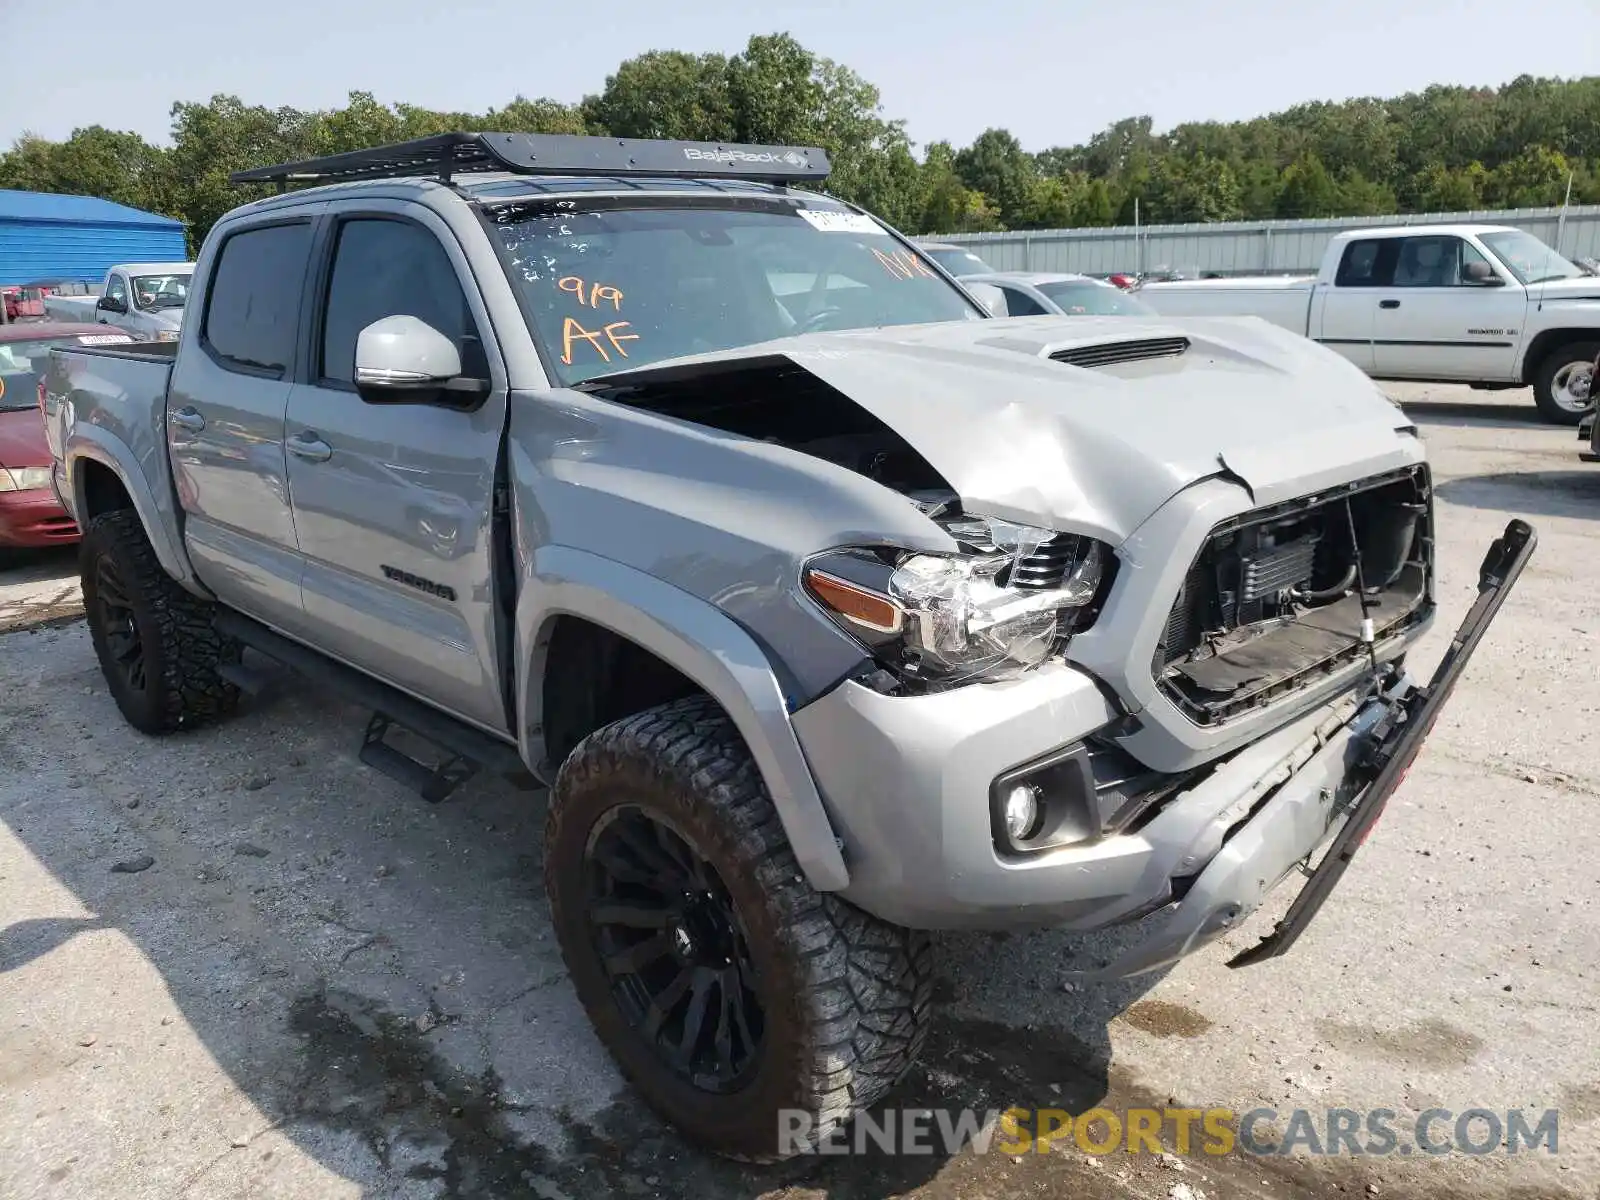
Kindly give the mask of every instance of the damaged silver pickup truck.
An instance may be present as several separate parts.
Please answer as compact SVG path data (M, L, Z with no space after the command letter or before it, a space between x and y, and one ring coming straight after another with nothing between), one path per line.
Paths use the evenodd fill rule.
M1434 616L1434 493L1417 431L1359 370L1320 346L1258 320L1000 318L910 243L859 209L798 186L827 176L818 150L464 133L240 174L239 181L314 184L233 210L206 237L178 343L55 352L42 390L59 494L83 527L83 588L94 644L120 711L141 731L164 734L224 716L263 679L246 648L357 698L373 711L361 757L438 801L478 769L525 769L550 784L544 883L573 983L601 1039L647 1101L702 1145L745 1159L792 1153L780 1117L820 1138L887 1093L925 1039L933 987L930 930L1132 926L1110 976L1166 966L1242 922L1277 883L1324 852L1286 920L1236 963L1281 954L1305 926L1375 820L1532 548L1532 530L1514 521L1485 558L1478 601L1427 688L1413 685L1400 661ZM402 752L395 726L438 747Z

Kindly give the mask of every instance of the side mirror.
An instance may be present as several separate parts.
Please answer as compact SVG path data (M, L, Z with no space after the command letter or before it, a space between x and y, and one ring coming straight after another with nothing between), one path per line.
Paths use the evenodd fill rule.
M375 404L434 403L446 392L463 392L478 396L488 389L482 380L461 380L462 367L459 349L448 337L418 318L408 315L396 315L383 318L363 328L357 338L354 378L355 387L364 401Z
M126 302L115 297L105 296L98 300L96 306L98 310L121 314L125 314L128 310Z
M1464 265L1463 276L1464 282L1479 286L1496 287L1505 286L1505 281L1487 263L1479 261L1471 261Z
M1005 317L1010 316L1004 290L992 284L970 282L965 285L968 291L984 308L993 317Z

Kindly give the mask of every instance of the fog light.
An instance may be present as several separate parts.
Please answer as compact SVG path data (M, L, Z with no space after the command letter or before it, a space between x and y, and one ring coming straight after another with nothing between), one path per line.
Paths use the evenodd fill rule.
M1013 787L1006 796L1004 807L1004 817L1007 833L1012 842L1019 844L1029 839L1036 831L1039 815L1038 794L1031 785L1020 784Z

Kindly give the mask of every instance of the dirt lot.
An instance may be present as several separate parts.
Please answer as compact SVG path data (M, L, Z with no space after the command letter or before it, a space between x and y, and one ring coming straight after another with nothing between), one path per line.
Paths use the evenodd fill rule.
M949 938L942 945L944 1013L928 1057L896 1102L940 1108L1154 1106L1395 1109L1399 1129L1420 1109L1560 1110L1559 1153L1314 1158L1087 1156L1069 1145L1052 1153L815 1160L755 1171L701 1158L640 1110L593 1037L563 976L539 883L542 795L484 783L432 808L356 761L364 715L287 680L226 727L155 743L121 724L73 606L72 555L47 555L1 573L0 758L0 1197L13 1198L667 1197L1084 1196L1177 1200L1240 1196L1594 1196L1600 1173L1600 1045L1596 1042L1600 770L1600 467L1579 464L1574 436L1537 425L1523 395L1492 404L1459 389L1409 389L1402 397L1426 431L1440 482L1442 616L1415 661L1428 670L1469 602L1483 549L1512 513L1536 523L1542 546L1420 761L1328 908L1290 957L1237 973L1222 962L1268 926L1269 914L1168 974L1112 988L1067 986L1066 971L1100 958L1104 944L1054 935Z

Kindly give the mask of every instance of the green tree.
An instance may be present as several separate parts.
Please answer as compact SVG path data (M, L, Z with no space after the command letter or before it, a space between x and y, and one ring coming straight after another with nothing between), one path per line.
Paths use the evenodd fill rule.
M1353 169L1344 174L1337 182L1337 212L1341 215L1388 215L1399 211L1394 192L1387 185L1369 180L1358 171Z
M1228 165L1199 151L1191 157L1166 156L1157 159L1151 174L1149 189L1150 213L1144 218L1151 222L1179 223L1236 220L1242 213L1240 188Z
M1484 189L1488 176L1481 163L1474 162L1463 168L1452 169L1437 163L1431 164L1418 175L1413 184L1408 212L1466 212L1484 207Z
M1037 178L1034 160L1022 148L1016 137L1003 129L989 129L979 135L972 144L954 155L954 168L966 186L989 197L998 208L1001 220L1008 227L1021 227L1026 220L1031 190Z
M1569 177L1574 170L1564 155L1543 145L1529 146L1515 157L1501 163L1490 172L1483 189L1484 201L1495 207L1514 208L1559 205L1563 201Z
M1315 218L1335 215L1338 209L1340 196L1333 180L1321 161L1314 153L1304 152L1284 170L1276 204L1277 216L1284 218Z
M1074 205L1072 224L1077 227L1101 227L1111 225L1116 216L1109 188L1104 179L1092 179L1087 181L1076 197Z
M651 51L624 61L606 81L602 93L585 99L581 109L589 127L617 137L721 141L732 140L736 135L728 59L720 54L695 55L679 51Z

